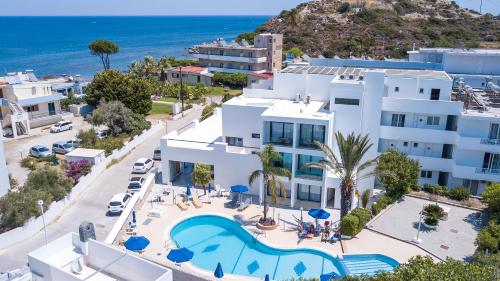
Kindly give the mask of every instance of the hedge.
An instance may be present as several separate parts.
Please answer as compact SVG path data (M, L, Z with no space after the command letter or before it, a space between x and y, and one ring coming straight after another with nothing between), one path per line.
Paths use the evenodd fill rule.
M341 234L344 235L351 236L355 236L359 227L359 219L356 215L350 214L348 214L342 219L341 224Z
M227 87L240 89L246 86L247 84L247 78L246 74L240 73L221 73L219 72L214 74L212 80L215 85L220 85L227 86Z
M392 197L385 195L383 195L373 204L371 210L373 215L375 216L378 214L389 205L395 202L395 198L394 200Z

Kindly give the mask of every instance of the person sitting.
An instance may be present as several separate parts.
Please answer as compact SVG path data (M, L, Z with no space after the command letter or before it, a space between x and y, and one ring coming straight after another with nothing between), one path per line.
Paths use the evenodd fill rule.
M315 234L315 229L313 224L311 224L311 226L310 224L307 232L306 237L307 238L313 238Z
M321 240L327 240L330 236L331 227L329 221L326 221L324 225L323 239Z

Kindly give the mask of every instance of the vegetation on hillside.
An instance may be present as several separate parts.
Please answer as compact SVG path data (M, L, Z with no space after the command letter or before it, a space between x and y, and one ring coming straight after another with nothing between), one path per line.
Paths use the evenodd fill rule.
M462 48L485 47L499 47L500 37L500 17L489 14L480 15L476 12L461 8L452 1L434 0L364 0L360 1L348 0L323 0L304 3L291 10L282 12L257 28L256 32L271 32L284 34L284 50L298 47L309 55L322 55L326 57L332 57L336 55L341 57L360 56L401 58L406 56L406 51L412 49L414 43L416 47L458 47Z

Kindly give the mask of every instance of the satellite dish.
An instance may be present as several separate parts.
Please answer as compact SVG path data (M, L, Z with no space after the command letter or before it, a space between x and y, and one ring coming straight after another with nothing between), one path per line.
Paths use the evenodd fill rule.
M80 257L79 259L74 260L71 264L71 272L78 275L82 273L83 268Z

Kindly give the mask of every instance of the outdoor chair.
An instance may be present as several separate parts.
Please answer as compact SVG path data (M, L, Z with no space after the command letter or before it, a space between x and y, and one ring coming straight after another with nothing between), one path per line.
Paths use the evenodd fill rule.
M197 192L193 193L193 195L191 199L195 208L199 208L203 207L203 205L201 201L200 201L197 193L195 193Z
M189 208L188 207L183 201L181 201L177 203L177 207L178 206L180 210L185 211Z
M251 199L250 198L246 198L244 202L239 205L238 210L239 211L241 212L242 211L249 207L250 203L251 203Z
M237 194L233 194L231 201L225 203L225 207L234 209L234 208L238 207L238 196Z

